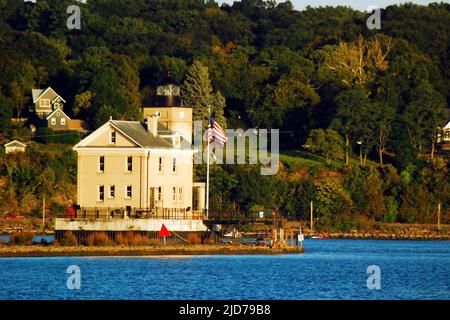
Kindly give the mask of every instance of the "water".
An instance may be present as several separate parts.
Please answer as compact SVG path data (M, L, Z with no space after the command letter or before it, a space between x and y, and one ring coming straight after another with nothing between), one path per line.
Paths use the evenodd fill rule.
M172 257L168 258L128 257L102 257L5 258L0 260L0 299L292 299L296 300L317 299L450 299L450 241L321 240L307 239L304 243L306 250L305 255L266 255L256 256L248 255ZM69 275L65 272L69 265L78 265L81 271L81 290L68 290L66 284ZM368 290L366 281L370 275L366 273L368 265L378 265L381 270L381 290Z
M52 235L35 235L33 239L33 242L36 243L41 243L42 239L43 240L48 243L50 243L54 241L54 236ZM0 243L6 243L4 244L10 243L11 237L10 239L10 235L6 234L0 234Z

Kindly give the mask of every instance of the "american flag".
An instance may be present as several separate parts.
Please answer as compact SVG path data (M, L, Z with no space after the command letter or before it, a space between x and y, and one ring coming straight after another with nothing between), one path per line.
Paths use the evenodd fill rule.
M214 115L213 113L210 117L208 125L208 131L207 129L208 135L208 141L211 142L217 141L220 145L224 145L227 141L227 137L225 132L220 125L216 120Z

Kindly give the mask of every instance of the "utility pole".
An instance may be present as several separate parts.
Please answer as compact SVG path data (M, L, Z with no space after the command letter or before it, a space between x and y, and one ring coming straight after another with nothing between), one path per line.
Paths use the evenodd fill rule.
M313 215L313 201L311 201L310 204L310 228L311 232L314 232L314 228Z
M42 226L43 232L45 235L45 194L43 197L42 213Z
M437 225L437 229L440 230L441 226L441 204L439 201L438 206L438 212Z
M209 104L208 106L208 126L207 131L208 129L207 140L207 167L206 188L206 209L205 214L206 212L206 218L210 217L209 216L209 186L210 166L210 139L210 133L211 119L211 109Z

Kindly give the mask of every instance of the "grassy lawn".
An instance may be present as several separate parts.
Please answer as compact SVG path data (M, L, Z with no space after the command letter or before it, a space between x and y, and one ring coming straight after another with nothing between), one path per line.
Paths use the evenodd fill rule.
M284 163L289 167L304 166L312 167L325 166L329 166L337 168L340 168L344 166L343 155L335 156L330 164L327 163L325 158L321 156L317 155L305 150L289 150L285 151L280 151L280 160ZM359 166L359 157L353 156L355 155L350 155L350 160L349 162L351 166ZM366 166L377 166L377 163L371 160L367 159Z
M73 145L67 144L45 144L34 142L34 143L40 151L44 151L55 154L61 153L65 151L70 150L72 149Z

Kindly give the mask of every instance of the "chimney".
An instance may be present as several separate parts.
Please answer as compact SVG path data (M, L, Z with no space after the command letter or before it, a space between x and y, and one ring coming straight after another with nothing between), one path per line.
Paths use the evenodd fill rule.
M153 136L157 136L157 130L158 122L157 117L156 115L152 115L147 117L147 131L153 135Z

